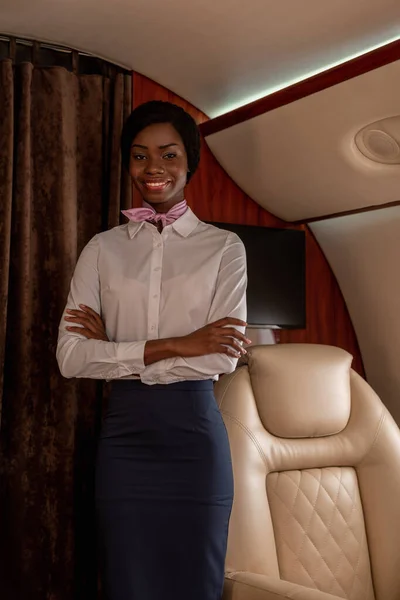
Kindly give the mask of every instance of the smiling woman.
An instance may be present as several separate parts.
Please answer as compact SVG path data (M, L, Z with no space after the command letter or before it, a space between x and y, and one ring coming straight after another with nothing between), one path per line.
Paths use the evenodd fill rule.
M229 444L223 422L213 394L213 382L222 373L232 372L245 350L242 343L251 343L244 335L246 312L246 259L243 245L237 235L200 221L185 203L185 187L199 164L200 136L194 120L177 105L153 101L137 107L125 124L121 141L123 161L143 201L143 207L124 211L130 222L95 236L82 252L75 271L66 308L60 326L57 356L62 374L67 377L84 377L113 380L111 395L100 438L97 461L96 502L104 567L104 579L108 600L221 600L228 526L233 498L233 483Z

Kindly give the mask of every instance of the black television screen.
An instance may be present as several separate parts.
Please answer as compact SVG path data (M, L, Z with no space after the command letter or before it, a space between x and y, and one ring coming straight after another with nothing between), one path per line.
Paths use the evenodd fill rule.
M305 311L305 232L296 230L267 228L263 227L211 222L212 225L234 232L241 238L245 247L247 256L248 280L247 298L248 314L247 320L249 327L294 328L304 328L306 320Z

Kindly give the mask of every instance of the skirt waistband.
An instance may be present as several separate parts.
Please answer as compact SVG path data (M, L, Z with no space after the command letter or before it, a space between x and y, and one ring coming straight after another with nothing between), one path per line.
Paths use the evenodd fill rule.
M125 379L127 380L116 380L112 381L111 386L113 391L132 391L136 390L145 391L171 391L175 390L190 391L213 391L214 385L214 381L210 379L206 380L187 380L166 384L155 384L151 385L145 384L141 381L132 379L131 380Z

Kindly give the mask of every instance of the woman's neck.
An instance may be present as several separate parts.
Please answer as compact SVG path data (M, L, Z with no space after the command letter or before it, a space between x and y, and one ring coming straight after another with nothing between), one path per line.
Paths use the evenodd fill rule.
M168 202L157 204L153 204L149 203L144 200L143 201L142 205L145 207L153 209L156 213L165 214L169 212L173 207L184 202L186 202L184 198L182 198L172 203L167 201Z

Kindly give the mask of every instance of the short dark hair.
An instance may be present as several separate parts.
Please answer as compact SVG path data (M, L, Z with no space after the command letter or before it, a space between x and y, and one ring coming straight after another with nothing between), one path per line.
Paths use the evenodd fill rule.
M187 182L191 179L198 166L200 158L200 135L198 127L194 119L182 108L169 102L154 100L142 104L135 108L128 118L123 127L121 138L121 144L122 160L125 167L129 170L131 147L134 140L141 131L148 126L157 123L169 123L174 127L181 137L187 154L188 167Z

